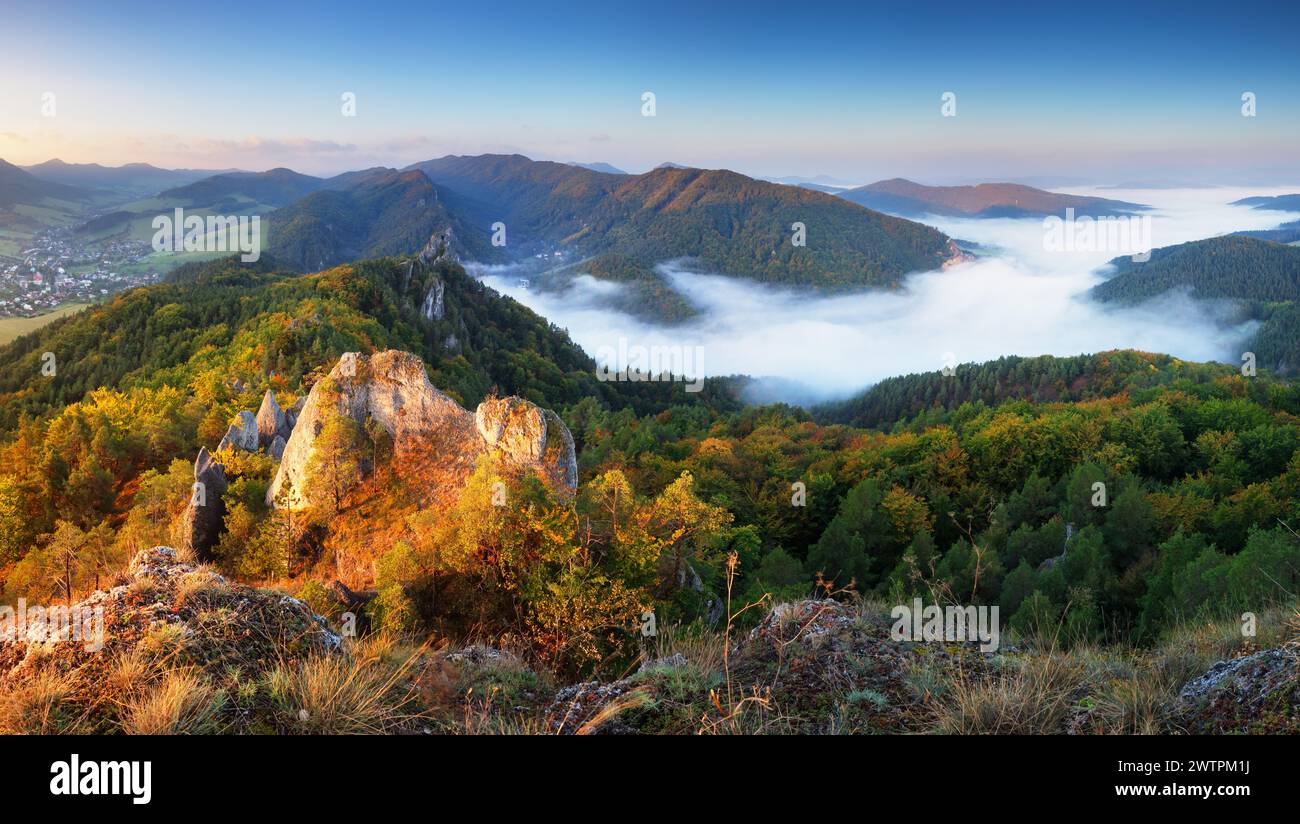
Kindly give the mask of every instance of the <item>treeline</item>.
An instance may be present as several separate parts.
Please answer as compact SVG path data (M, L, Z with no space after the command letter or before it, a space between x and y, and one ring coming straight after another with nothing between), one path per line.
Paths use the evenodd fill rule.
M1129 257L1120 257L1111 261L1116 273L1107 281L1094 287L1092 294L1100 300L1133 303L1145 300L1175 289L1189 290L1196 298L1227 298L1254 301L1293 301L1300 297L1300 248L1242 235L1227 235L1153 250L1147 262L1135 262Z
M940 371L887 378L851 399L822 406L815 411L818 420L874 428L909 425L916 427L945 420L946 414L966 403L996 406L1010 400L1025 400L1040 403L1086 401L1165 385L1201 385L1232 375L1237 371L1228 365L1191 363L1167 355L1120 350L1063 358L1048 356L1031 357L1009 356L981 364L964 364L953 367L949 375Z
M1065 625L1062 640L1149 641L1176 621L1261 610L1300 591L1300 543L1289 527L1300 522L1300 394L1292 384L1132 353L1107 353L1152 371L1144 386L1079 402L965 403L936 420L917 419L889 434L868 434L850 427L817 425L795 410L751 409L707 423L685 409L648 420L580 407L569 412L586 439L584 473L619 465L639 489L657 490L682 470L691 472L702 499L727 506L738 526L752 528L759 542L742 560L747 595L773 590L787 598L809 593L816 578L899 603L912 597L1000 605L1006 622L1025 632ZM1015 363L989 364L990 376L1015 374Z

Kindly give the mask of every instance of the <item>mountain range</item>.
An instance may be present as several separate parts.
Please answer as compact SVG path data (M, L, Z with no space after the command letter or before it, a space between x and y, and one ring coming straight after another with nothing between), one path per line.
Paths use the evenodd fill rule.
M1144 210L1146 206L1112 199L1062 194L1014 183L987 183L971 186L928 186L897 177L838 193L844 198L879 211L911 217L933 215L950 217L1011 218L1055 215L1063 217L1066 208L1073 208L1076 216L1097 217L1130 214Z
M67 163L57 158L42 163L23 167L25 171L42 180L85 189L122 191L140 196L152 195L162 190L179 186L216 175L232 172L236 170L164 169L145 163L131 163L116 167L106 166L95 163Z
M51 200L74 202L85 197L88 193L80 188L42 179L19 167L0 159L0 208L9 209L19 204L32 205L42 205Z

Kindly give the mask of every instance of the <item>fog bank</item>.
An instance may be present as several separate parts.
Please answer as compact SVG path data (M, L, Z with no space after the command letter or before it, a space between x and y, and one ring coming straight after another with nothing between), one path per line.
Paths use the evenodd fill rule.
M700 310L700 317L680 326L662 327L608 308L608 300L623 287L582 275L560 292L523 287L511 267L470 267L485 283L525 304L564 329L592 356L633 347L689 347L706 375L744 374L775 378L768 390L794 403L843 398L891 375L938 370L948 363L982 362L1006 355L1074 355L1124 347L1166 353L1190 360L1239 362L1243 343L1254 327L1227 323L1228 306L1199 303L1174 293L1136 307L1115 307L1090 300L1085 293L1105 276L1101 268L1117 251L1055 252L1045 250L1042 219L932 219L923 219L951 236L993 247L989 256L945 270L910 275L900 289L821 297L738 278L692 272L671 264L658 267L674 288ZM1298 215L1226 206L1229 201L1255 194L1277 194L1281 191L1216 189L1200 190L1070 190L1151 204L1151 242L1158 247L1245 229L1271 228ZM809 226L809 243L815 242L815 226Z

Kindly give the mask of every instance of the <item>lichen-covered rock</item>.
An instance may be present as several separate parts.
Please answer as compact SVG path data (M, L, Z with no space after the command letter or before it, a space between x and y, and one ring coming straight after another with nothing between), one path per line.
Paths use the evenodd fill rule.
M1186 684L1180 692L1177 709L1180 724L1191 732L1208 734L1300 732L1300 650L1293 646L1266 650L1242 657L1218 662L1205 673Z
M278 403L273 393L268 389L264 395L261 405L256 415L259 447L268 447L278 438L287 442L292 430L287 415Z
M261 673L285 661L314 654L332 655L343 648L342 638L302 602L278 592L234 584L210 568L186 562L174 548L160 546L137 552L117 586L95 592L68 609L71 615L78 616L80 633L44 633L5 631L0 621L0 693L13 694L49 672L63 673L62 700L74 732L120 732L121 714L112 700L105 700L106 686L121 678L120 661L133 660L204 672L215 680L237 671L252 684ZM224 723L247 723L247 709L223 701Z
M431 385L422 361L414 354L391 350L370 355L345 353L325 380L318 382L310 392L290 436L266 498L268 505L300 509L312 504L319 492L310 474L318 437L330 414L347 415L361 427L378 426L391 437L394 453L423 449L430 460L458 467L456 474L462 482L472 470L477 456L491 450L500 453L507 468L538 470L557 487L571 491L576 488L577 472L572 436L558 417L519 397L485 401L473 414Z

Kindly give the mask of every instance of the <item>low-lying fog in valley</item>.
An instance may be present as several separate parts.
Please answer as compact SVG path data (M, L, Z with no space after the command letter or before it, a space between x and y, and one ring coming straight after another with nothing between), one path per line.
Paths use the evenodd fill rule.
M772 378L766 396L802 403L843 398L888 376L938 370L948 363L982 362L1006 355L1072 355L1125 347L1160 352L1192 360L1238 362L1251 326L1230 324L1231 307L1200 302L1172 293L1138 307L1120 308L1091 301L1086 291L1106 278L1105 263L1129 250L1049 251L1043 219L960 219L932 217L922 220L955 238L983 245L982 256L976 261L908 277L902 290L822 296L664 265L661 269L676 289L702 311L699 317L680 326L660 327L608 307L609 297L622 287L581 275L561 292L522 287L514 267L471 267L485 283L525 304L570 333L576 342L600 361L600 353L638 346L686 347L699 354L698 365L706 375L744 374ZM1294 187L1273 190L1217 188L1177 190L1068 189L1061 190L1151 205L1150 245L1157 248L1235 231L1272 228L1298 215L1226 205L1243 197L1296 191ZM816 244L816 225L808 225L807 243Z

